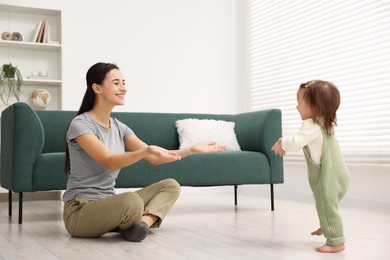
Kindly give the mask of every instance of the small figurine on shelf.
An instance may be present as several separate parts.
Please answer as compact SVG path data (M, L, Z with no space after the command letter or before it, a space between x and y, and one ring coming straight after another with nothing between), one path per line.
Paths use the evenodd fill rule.
M13 32L12 34L9 32L3 32L1 38L3 39L1 40L14 41L23 41L23 38L21 33L19 32Z
M39 70L41 71L36 71L30 72L32 73L28 76L26 77L29 79L47 79L49 74L48 70Z
M20 32L13 32L12 35L12 41L23 41L23 38Z
M12 40L12 36L10 32L3 32L2 35L2 40Z
M12 93L19 103L21 92L22 94L21 88L23 81L23 79L21 73L17 67L18 66L14 66L10 63L8 64L4 64L0 69L0 98L3 104L8 105L9 100ZM5 93L8 92L7 94Z
M31 94L31 101L33 105L34 108L37 109L41 110L45 109L49 106L51 99L51 93L44 89L35 89Z

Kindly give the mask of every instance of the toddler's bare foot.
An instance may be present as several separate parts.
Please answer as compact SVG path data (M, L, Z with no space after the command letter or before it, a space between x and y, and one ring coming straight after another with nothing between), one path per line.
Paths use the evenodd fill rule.
M317 229L317 230L312 232L311 235L321 236L323 233L321 228Z
M320 247L316 248L317 253L318 252L325 253L337 253L343 251L345 248L344 244L340 244L342 245L334 246L324 245Z

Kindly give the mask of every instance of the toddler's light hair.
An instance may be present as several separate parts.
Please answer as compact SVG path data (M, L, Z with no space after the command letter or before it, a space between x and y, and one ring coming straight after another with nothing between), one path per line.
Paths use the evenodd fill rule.
M332 133L335 125L337 125L337 121L336 112L339 107L340 103L340 94L338 88L332 83L327 81L321 80L314 80L306 82L300 85L299 89L304 91L303 96L304 100L311 107L314 117L313 119L318 122L319 117L323 118L323 126L328 134Z

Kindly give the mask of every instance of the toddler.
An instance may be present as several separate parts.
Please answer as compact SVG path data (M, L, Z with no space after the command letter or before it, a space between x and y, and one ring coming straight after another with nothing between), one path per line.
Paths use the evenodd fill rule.
M300 114L303 121L300 130L294 134L290 136L280 138L272 147L272 151L279 156L284 156L287 151L303 149L307 165L309 183L314 196L316 208L319 219L320 225L319 229L311 233L313 235L324 235L326 239L326 244L317 248L316 251L326 253L335 253L345 250L345 239L343 231L343 223L338 211L338 203L347 191L350 179L350 174L345 164L336 139L333 129L336 124L336 112L340 104L340 95L338 90L335 85L329 82L320 80L314 80L300 85L297 94L297 109Z

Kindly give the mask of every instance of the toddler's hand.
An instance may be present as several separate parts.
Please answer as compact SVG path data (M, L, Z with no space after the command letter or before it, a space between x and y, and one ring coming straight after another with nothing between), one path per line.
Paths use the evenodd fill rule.
M282 157L287 153L283 150L282 146L282 143L280 138L273 146L271 150L277 155L280 155L278 156Z

